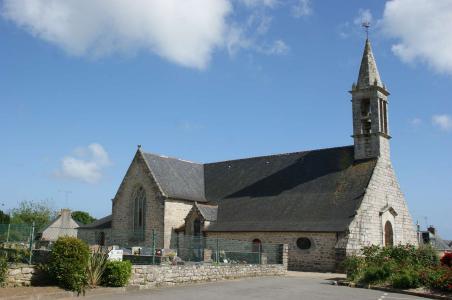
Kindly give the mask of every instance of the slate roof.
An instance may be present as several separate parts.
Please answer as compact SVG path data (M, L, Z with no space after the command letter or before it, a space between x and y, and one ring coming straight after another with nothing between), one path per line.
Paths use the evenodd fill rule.
M112 215L109 215L107 216L97 220L92 223L80 226L79 228L82 229L100 229L111 228L112 220Z
M357 84L358 88L367 88L374 85L375 81L379 87L383 87L382 83L373 54L370 42L367 38L365 45L365 47L360 67Z
M373 159L354 161L354 146L341 147L274 155L203 164L190 162L143 152L144 157L156 180L166 196L173 198L190 200L200 202L207 202L211 205L197 204L205 218L217 221L209 227L209 231L327 231L340 232L347 228L360 204L371 177L377 160ZM218 208L211 207L218 204Z
M217 212L218 208L217 206L209 205L205 205L196 203L196 207L197 207L199 211L206 221L216 221L217 219Z
M209 231L330 231L339 232L346 229L359 206L369 182L377 160L373 159L369 160L354 161L354 150L353 146L342 147L250 158L209 164L204 165L206 193L207 199L218 204L218 215L216 223L209 227Z
M163 193L168 197L173 198L205 202L203 165L196 163L169 157L142 152L144 158L154 176L157 183L161 188Z

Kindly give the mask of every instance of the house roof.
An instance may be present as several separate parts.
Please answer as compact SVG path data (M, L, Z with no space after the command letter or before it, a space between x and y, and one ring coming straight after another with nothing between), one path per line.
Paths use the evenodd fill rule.
M218 203L218 214L216 223L208 227L210 231L342 231L346 229L359 206L369 182L377 160L375 159L354 161L354 146L341 147L242 159L209 164L204 165L206 193L207 200Z
M172 198L205 202L204 187L203 165L201 164L154 154L142 152L142 154L155 179L165 196Z
M46 226L42 228L37 231L38 233L42 233L50 228L51 228L74 229L81 225L83 225L78 221L73 219L71 215L71 211L68 209L62 209L55 218L52 219ZM53 225L58 224L55 226Z
M89 224L83 225L82 225L78 228L83 229L100 229L111 228L112 220L112 215L107 215L109 216L104 217L93 222Z
M214 205L207 205L196 203L195 205L200 213L206 221L216 221L217 219L217 214L218 206Z

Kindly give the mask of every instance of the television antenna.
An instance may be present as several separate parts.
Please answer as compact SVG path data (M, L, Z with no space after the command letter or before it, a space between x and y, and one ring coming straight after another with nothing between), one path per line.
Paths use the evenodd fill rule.
M70 190L58 190L58 192L64 193L65 203L65 208L68 208L68 199L70 194L72 194L72 191Z

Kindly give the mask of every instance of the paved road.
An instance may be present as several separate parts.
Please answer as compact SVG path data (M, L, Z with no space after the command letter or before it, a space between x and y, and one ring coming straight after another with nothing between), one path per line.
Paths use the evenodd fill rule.
M102 296L96 295L95 299L121 300L126 299L179 300L226 299L230 300L251 299L288 299L292 300L297 299L312 299L327 300L331 299L374 300L403 300L426 299L407 295L395 294L389 294L379 291L336 286L333 286L327 278L319 276L302 276L290 275L286 277L266 277L235 280L175 287L171 287L129 292L125 294Z

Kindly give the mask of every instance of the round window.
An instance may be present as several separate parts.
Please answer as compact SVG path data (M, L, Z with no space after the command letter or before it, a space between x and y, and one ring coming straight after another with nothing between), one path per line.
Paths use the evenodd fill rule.
M303 250L311 248L311 243L310 239L303 237L302 238L298 238L296 242L298 248Z

